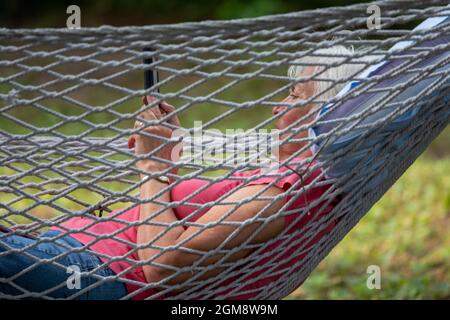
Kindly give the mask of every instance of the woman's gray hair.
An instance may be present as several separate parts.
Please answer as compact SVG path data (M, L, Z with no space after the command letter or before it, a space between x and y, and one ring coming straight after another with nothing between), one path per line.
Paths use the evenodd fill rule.
M298 78L301 74L304 68L310 66L314 66L315 70L313 74L314 79L310 80L315 82L316 93L323 92L314 101L326 102L335 96L350 80L354 79L367 67L380 59L382 56L370 56L354 57L356 52L353 47L348 48L342 45L337 45L331 47L318 49L309 54L294 60L295 65L290 66L288 70L288 76L293 79ZM335 64L338 66L328 67ZM342 62L347 59L349 61Z

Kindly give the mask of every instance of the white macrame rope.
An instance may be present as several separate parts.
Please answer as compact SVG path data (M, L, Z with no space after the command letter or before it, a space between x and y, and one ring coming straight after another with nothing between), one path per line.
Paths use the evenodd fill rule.
M73 300L106 282L118 281L139 287L122 299L130 299L153 288L158 289L147 299L224 299L243 294L251 294L253 299L277 299L286 296L302 283L317 265L400 176L449 121L449 43L441 40L449 37L448 9L446 1L427 1L375 1L382 11L381 30L367 30L367 4L229 21L211 21L158 26L85 28L78 30L54 29L0 29L0 120L10 125L0 130L0 224L19 228L9 234L0 233L0 239L12 234L22 235L58 225L64 232L52 239L40 238L29 246L18 249L7 247L0 255L23 254L36 263L11 277L0 279L0 284L9 284L23 294L12 296L0 292L0 297L53 299L52 293L67 284L63 283L36 294L16 284L15 280L40 265L49 264L65 269L57 260L75 252L87 252L107 261L80 276L100 280L68 297ZM182 175L162 171L176 181L148 199L140 199L138 189L144 182L137 180L136 160L155 157L154 152L139 157L126 147L129 134L139 133L155 138L141 127L130 129L140 113L139 104L130 112L121 111L124 105L136 104L136 99L149 94L158 98L150 107L164 100L173 103L181 120L190 115L205 104L221 107L223 111L211 110L211 117L202 121L200 127L185 128L182 157L179 162L163 160L185 171ZM190 267L161 266L174 270L171 279L188 270L193 276L183 284L169 285L166 278L159 283L143 283L123 277L133 268L149 264L162 266L154 261L169 249L156 246L155 241L176 226L200 227L199 231L177 245L175 249L202 256ZM187 248L183 245L205 230L220 225L237 225L225 220L242 205L258 200L276 201L290 197L276 214L262 218L269 204L250 219L245 221L217 248L206 253ZM303 147L276 166L287 170L278 174L255 195L239 202L224 202L227 196L250 182L267 175L275 158L266 152L289 142L303 143ZM278 98L294 85L319 79L328 82L332 88L350 83L360 83L349 91L347 87L328 101L320 100L329 88L297 103L280 103ZM255 107L267 109L279 105L288 107L277 115L270 115L249 128L231 134L213 130L236 115L258 113ZM60 240L74 231L61 225L72 218L87 216L93 221L78 231L94 238L82 248L72 248ZM213 203L193 204L189 200L223 179L246 180ZM161 194L187 180L200 178L207 182L184 199L167 203L157 200ZM143 224L167 227L149 243L137 244L119 237L124 232ZM296 213L293 224L287 226L277 237L261 244L250 243L271 221ZM294 108L303 108L312 104L319 105L284 129L274 132L261 130ZM145 202L160 204L164 207L142 221L128 222L121 219L121 214ZM40 260L26 252L37 245L54 240L69 251L50 259ZM132 248L125 256L110 256L87 248L106 239L113 239ZM290 65L315 66L317 57L325 57L335 62L321 66L323 70L311 76L292 78L285 74ZM219 204L230 204L234 207L217 221L206 225L191 221L192 217ZM172 224L157 223L151 220L168 208L175 209L182 205L195 208L191 215ZM296 172L302 177L288 190L272 198L261 195L280 180ZM365 73L356 72L342 79L322 78L326 70L347 64L360 64ZM233 249L224 248L244 227L255 223L261 223L252 235ZM161 72L160 82L143 90L136 82L148 68ZM110 277L99 277L98 270L120 261L131 263L131 267ZM124 225L112 233L99 236L88 229L94 225L107 221ZM258 97L241 101L239 87L257 80ZM162 249L148 261L137 261L131 256L144 248ZM368 97L359 111L333 117L360 97ZM349 56L330 54L322 50L335 46L355 47L355 52ZM57 217L43 219L33 214L32 210L41 206L58 211ZM412 30L408 27L432 17L445 22ZM236 262L225 262L229 257L242 249L252 249L252 253ZM330 186L318 199L308 200L306 194L317 187ZM104 198L96 203L75 194L81 190L88 191ZM146 126L159 124L176 130L166 117L155 121L139 120ZM275 280L262 288L244 289L264 278L277 276ZM262 168L261 174L245 178L232 176L237 172ZM287 253L301 258L287 269L281 267ZM369 77L368 73L396 61L400 62L384 73ZM198 280L206 272L220 266L224 272L206 280ZM310 148L314 156L299 163L293 159ZM298 229L293 226L313 211L316 217ZM201 265L207 258L219 253L224 255L220 260L208 266ZM312 244L307 244L333 222L337 224ZM59 120L39 125L40 113ZM32 107L36 119L24 117L23 107ZM305 199L304 207L289 209L299 199ZM100 217L88 213L102 209L109 214ZM72 203L83 209L74 211L65 204ZM209 176L208 172L221 170L221 176ZM113 212L111 205L124 204L121 209ZM306 138L294 138L298 133L309 132ZM154 61L147 65L141 59L153 57ZM99 130L108 130L109 134L98 136ZM320 169L320 174L312 180L312 173ZM256 272L261 272L250 280L243 280ZM161 147L176 140L166 139ZM98 86L109 93L96 92ZM269 83L268 90L260 83ZM76 129L61 130L74 125ZM232 279L226 286L221 282ZM235 92L235 100L228 97ZM286 133L287 139L278 139Z

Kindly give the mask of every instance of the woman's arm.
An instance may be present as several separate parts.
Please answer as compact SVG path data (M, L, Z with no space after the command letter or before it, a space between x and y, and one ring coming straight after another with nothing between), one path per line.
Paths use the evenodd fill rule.
M181 226L171 228L167 228L172 222L178 221L172 209L166 206L170 201L170 191L167 184L155 179L148 179L140 186L140 198L144 201L140 206L140 221L144 223L137 228L137 244L145 248L138 250L138 255L141 261L156 262L160 262L161 259L156 256L162 251L152 246L163 243L169 243L175 240L185 229ZM159 139L147 137L141 134L134 134L129 137L128 144L130 148L134 148L136 155L148 154L159 147L159 151L155 156L164 159L171 159L172 155L173 144L168 144L160 148L164 141ZM172 114L167 121L177 127L181 127L178 117L174 114L175 108L167 103L163 102L156 104L156 99L151 96L147 96L144 103L147 105L142 106L143 111L138 117L148 121L157 120ZM153 160L141 160L136 163L137 168L144 172L150 173L161 172L167 170L167 164ZM145 126L141 131L167 138L171 138L172 130L163 126ZM148 266L143 267L147 279L152 277L148 276L154 269ZM141 121L136 121L135 128L145 125ZM159 236L161 237L154 243L154 239ZM149 108L148 103L154 104ZM171 171L176 173L176 169ZM153 198L158 194L158 198ZM144 178L143 174L140 179Z
M265 187L264 185L256 185L241 188L223 200L224 204L214 206L195 222L202 226L191 226L185 230L181 226L171 230L165 236L155 241L155 245L168 249L173 246L177 246L198 251L198 254L189 253L179 248L165 251L155 262L179 268L192 266L194 262L203 257L203 255L219 247L227 238L231 234L247 220L252 218L259 212L268 206L259 217L267 217L275 213L281 208L285 201L281 200L273 202L269 200L253 200L247 203L236 206L237 202L251 198ZM250 242L252 244L265 242L271 239L281 232L284 226L284 218L280 217L268 223ZM223 248L229 250L241 244L252 235L262 222L256 222L243 227ZM173 270L153 265L147 265L142 268L148 282L158 282L174 274ZM201 271L195 269L194 272L184 272L170 279L165 283L172 284L182 283ZM140 241L146 242L155 235L156 228L140 227L138 233ZM231 262L239 260L249 254L251 249L241 249L229 257L226 261ZM258 197L274 197L284 191L276 187L270 187ZM220 219L237 206L237 208L223 221L230 222L240 222L235 225L227 225L221 224L211 227L206 227ZM210 265L222 258L224 254L213 254L203 261L200 266ZM212 277L223 271L223 268L216 268L206 272L196 279L201 280ZM141 258L148 259L161 251L152 249L145 249L140 251ZM167 222L172 219L177 220L172 211L167 209L165 216L157 220ZM156 182L155 186L166 187L162 183ZM141 211L141 217L149 216ZM193 238L184 243L185 240L194 235ZM158 231L164 230L162 226Z
M145 244L158 245L172 243L181 235L184 230L182 226L169 228L166 226L178 220L171 208L166 208L165 204L170 203L170 192L166 183L153 179L149 179L140 187L140 196L142 200L152 198L163 190L166 189L161 195L150 202L140 204L140 221L144 223L137 228L137 244L141 246ZM160 253L161 249L151 248L138 249L138 256L141 261L150 261L167 264L166 257L164 256L154 259L153 257ZM154 277L151 273L155 272L155 268L148 265L144 265L143 270L146 277L147 281ZM151 243L155 237L162 235L156 242ZM163 203L158 205L155 201ZM157 225L157 223L161 223L166 225ZM161 212L158 215L154 216L157 212ZM149 172L152 170L145 170Z
M252 218L261 211L260 218L269 216L277 212L286 200L271 201L273 197L283 193L283 190L276 187L269 187L254 200L254 195L267 187L263 185L247 186L234 191L219 204L213 207L195 222L201 226L191 226L185 230L182 226L167 228L171 223L178 221L172 209L168 208L163 204L170 202L170 194L167 185L154 179L150 179L141 186L140 192L143 203L140 209L140 218L143 224L138 227L137 243L144 247L138 251L139 258L149 263L142 266L147 282L158 282L173 275L174 271L164 267L164 265L180 268L191 266L206 254L219 247L237 228L241 227L231 240L227 242L223 249L229 250L240 245L253 234L262 222L255 222L242 227L243 223ZM130 137L129 146L135 146L135 153L139 155L149 153L158 148L157 157L163 159L171 159L173 145L168 145L161 148L161 140L147 137L140 134L135 134ZM252 244L267 241L280 233L284 226L284 217L279 217L266 224L251 241ZM174 112L175 108L165 103L161 103L142 112L139 116L146 120L152 120L159 119L170 113ZM169 169L165 163L149 160L141 160L136 164L139 169L148 173L161 172ZM167 138L171 137L171 130L163 126L145 126L144 131ZM170 284L182 283L197 273L203 271L193 270L194 272L185 272L166 280ZM251 249L242 249L227 258L227 262L235 261L247 255ZM223 257L223 253L210 256L201 262L200 266L211 265ZM205 279L216 275L221 272L223 268L216 268L201 274L198 279ZM221 220L230 210L234 211L223 221L230 222L236 222L236 225L224 224L211 225ZM162 203L146 202L145 200L159 194L163 189L168 189L154 200ZM174 114L168 121L179 127L179 121ZM147 101L154 104L155 98L147 97ZM195 253L183 251L183 248L195 250ZM151 246L158 246L163 249L154 248ZM151 264L153 261L162 265ZM265 196L269 199L260 199ZM154 225L161 223L165 225Z

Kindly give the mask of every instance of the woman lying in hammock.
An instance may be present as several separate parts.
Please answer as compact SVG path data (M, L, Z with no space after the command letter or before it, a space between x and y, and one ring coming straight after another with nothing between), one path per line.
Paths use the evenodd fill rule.
M277 213L292 196L281 197L276 201L266 199L282 195L294 185L299 189L309 184L315 179L323 179L321 171L317 170L303 177L289 170L290 164L304 161L312 155L303 143L291 143L280 146L279 161L283 162L302 148L306 150L290 161L288 166L281 166L275 171L286 174L267 189L267 184L277 180L277 176L267 176L248 182L245 178L259 174L259 169L232 174L243 179L226 179L212 184L196 195L190 198L185 205L168 208L150 201L122 213L117 210L109 215L117 217L112 221L97 222L92 217L75 217L40 235L39 241L15 235L0 234L0 295L20 295L28 292L41 293L58 298L70 297L81 299L116 299L124 297L131 293L134 299L141 299L161 291L159 285L136 292L143 284L160 282L167 285L181 284L198 275L197 282L216 276L224 270L218 267L206 272L197 268L173 276L176 269L192 265L202 256L177 249L162 251L147 244L166 248L182 243L182 247L207 253L221 245L237 227L221 224L202 230L196 226L178 226L170 228L153 224L136 224L140 221L170 224L186 217L196 210L192 204L201 205L206 203L239 202L262 192L257 199L238 206L225 220L243 222L255 216L261 211L260 217L268 217ZM317 205L299 219L299 211L279 217L271 221L253 237L249 244L262 244L274 238L287 228L289 234L295 231L298 240L306 230L299 232L310 221L329 213L335 205L335 201L322 206ZM158 179L148 179L140 188L141 199L148 198L166 189L157 199L161 202L181 201L209 182L198 179L186 180L170 189L165 182ZM261 269L246 276L238 281L247 285L231 297L245 299L256 296L259 288L263 288L283 275L270 273L260 276L266 269ZM283 105L272 108L275 116L288 108L287 104L307 99L326 88L327 82L309 81L297 84L283 101ZM189 220L205 226L217 221L234 208L234 204L219 204L190 216ZM305 250L297 250L304 241L276 257L269 256L255 263L261 267L265 263L279 261L278 270L287 269L300 261L305 254ZM319 106L311 104L303 107L292 108L277 119L276 126L279 130L286 128ZM340 80L355 77L362 65L342 64L324 72L321 77L328 79ZM295 199L285 210L292 210L304 207L321 196L331 185L308 189ZM136 154L147 153L159 146L162 141L135 133L128 141L133 142ZM262 224L255 222L244 227L225 245L224 249L232 249L254 235L255 231ZM141 113L140 117L148 120L157 119L174 111L174 107L164 102ZM167 169L166 164L150 160L137 161L137 167L144 172L160 172ZM307 77L321 71L321 67L293 67L288 70L291 77ZM72 270L94 273L106 277L117 277L111 281L102 281L92 276L82 276L79 285L73 279ZM170 137L170 129L162 126L153 126L143 129L154 134ZM308 239L306 247L310 247L335 225L333 221L318 234ZM236 252L228 258L227 262L236 261L250 254L254 249L247 248ZM325 100L331 98L342 88L346 81L342 81L320 96ZM346 48L338 46L319 52L335 55L352 54ZM215 253L203 261L200 266L212 265L224 255ZM167 145L155 155L160 158L170 159L171 147ZM277 240L261 253L275 251L278 245L287 246L286 241ZM72 267L67 270L51 263L34 265L43 259L53 259L64 266ZM314 58L320 64L337 62L339 58ZM169 121L176 126L180 125L177 115L173 115ZM306 137L307 133L303 130L294 137L298 139ZM295 126L303 125L313 120L311 116ZM219 285L231 283L234 278L229 278ZM162 211L158 216L151 216L156 211ZM136 282L121 281L116 278L131 280ZM88 247L91 252L78 249ZM151 97L147 97L149 103L155 100ZM163 234L155 242L154 237ZM217 294L226 292L218 289ZM143 125L137 121L135 126ZM251 281L258 276L258 281Z

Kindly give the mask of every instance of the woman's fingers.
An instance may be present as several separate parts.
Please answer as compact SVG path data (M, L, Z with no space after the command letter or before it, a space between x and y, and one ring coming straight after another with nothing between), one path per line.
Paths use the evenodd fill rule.
M160 105L162 113L164 114L165 113L167 114L174 113L176 109L171 105L165 102L166 101L161 101ZM168 122L174 125L175 126L179 127L181 126L177 115L175 114L173 114L170 118L169 116Z
M147 110L151 110L156 118L157 119L164 117L168 114L175 112L176 108L164 101L160 101L159 104L152 107ZM144 103L145 104L141 107L144 108L148 108L147 105L152 105L150 104L156 103L157 100L158 99L152 96L147 96L142 99ZM168 122L175 126L180 127L181 125L177 115L173 113L173 116L169 117L167 121ZM152 115L150 115L151 119Z
M157 119L161 118L161 113L158 109L157 107L148 108L150 107L143 105L141 108L142 112L138 116L144 119L149 120Z
M145 105L149 105L153 102L157 100L157 98L153 96L149 96L151 95L147 96L146 96L142 98L142 100L144 104Z
M143 108L147 107L148 109L147 105L153 105L153 106L149 108L150 111L151 109L158 119L161 118L162 114L160 108L158 104L155 104L157 100L157 98L152 96L147 96L143 98L144 105Z
M147 96L143 98L144 104L141 108L142 112L140 113L136 122L135 123L134 128L137 128L141 126L146 126L146 128L146 130L151 128L145 125L145 121L141 119L149 121L152 120L157 120L167 116L168 114L172 113L174 114L168 117L167 122L177 127L181 127L179 120L177 116L174 112L176 109L171 105L163 101L162 100L159 104L152 107L145 105L146 102L150 104L156 103L157 99L152 96ZM129 144L130 145L134 144L131 141ZM165 129L172 130L167 128Z
M143 131L149 132L166 137L169 136L172 131L170 129L159 126L154 126L146 125L145 121L155 120L159 119L167 114L165 110L160 108L158 104L155 104L157 100L154 96L147 96L142 99L144 104L141 108L142 113L139 113L138 118L135 122L134 127L136 129L140 127L144 126ZM130 135L128 139L128 148L131 149L135 148L138 143L142 144L142 136L140 132L139 133ZM148 137L145 137L145 141L149 139ZM149 105L155 105L151 107Z
M160 105L165 111L169 113L174 111L176 110L175 107L169 104L165 101L161 101L160 104Z
M158 105L156 105L152 107L149 110L155 115L157 119L160 119L162 116L160 109Z

